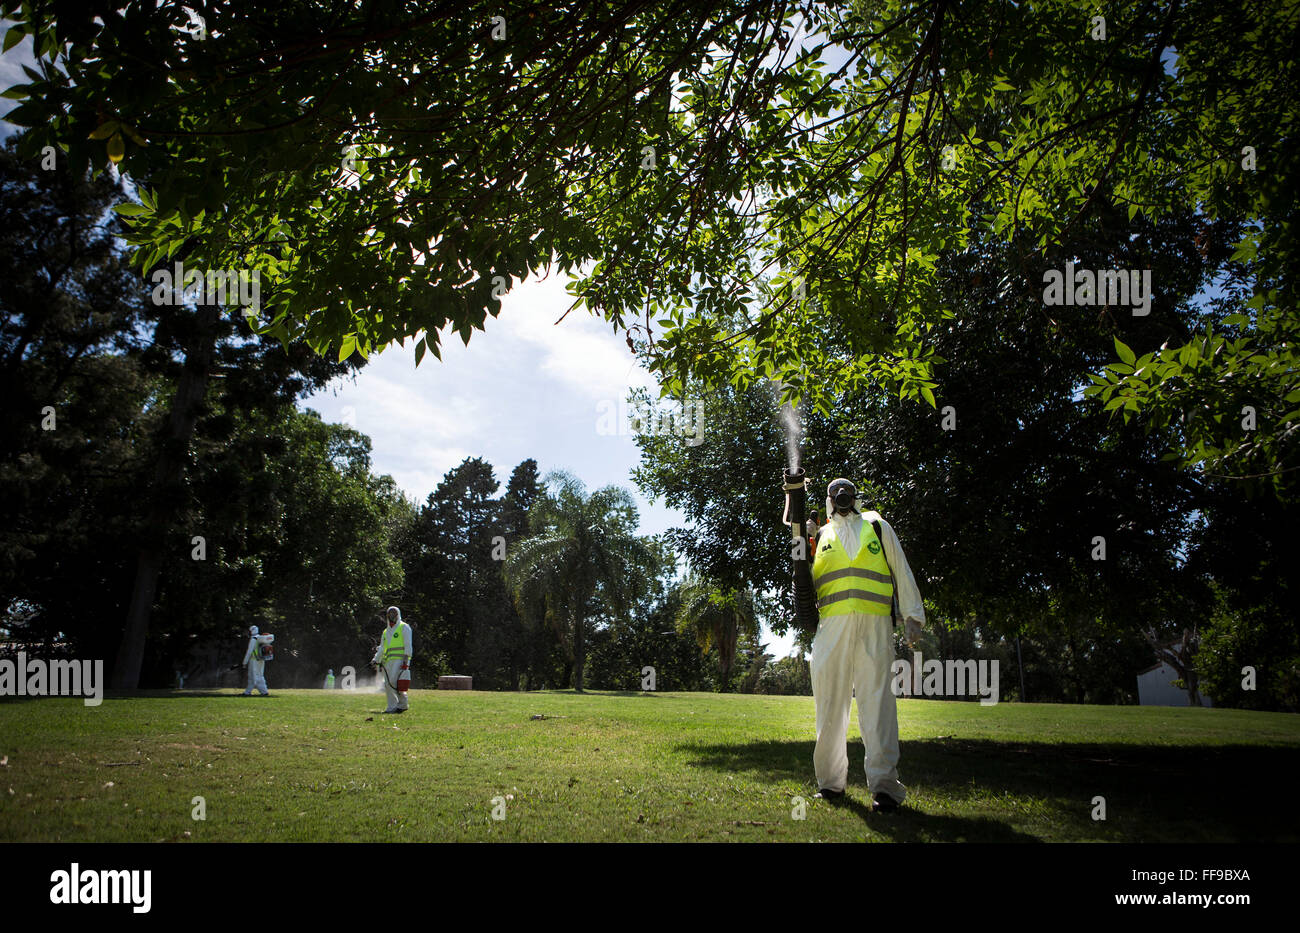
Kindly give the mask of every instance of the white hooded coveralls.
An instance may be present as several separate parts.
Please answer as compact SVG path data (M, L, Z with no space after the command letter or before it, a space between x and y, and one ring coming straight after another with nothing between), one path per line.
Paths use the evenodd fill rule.
M865 768L871 795L883 792L901 804L907 793L898 776L899 747L896 702L891 687L891 668L894 655L892 640L893 624L890 614L855 612L821 618L813 643L810 666L815 703L817 739L813 757L818 788L843 792L848 780L846 738L852 699L856 691L860 730L865 746ZM846 516L836 513L828 497L829 525L851 560L860 547L864 521L878 521L902 619L924 624L924 614L920 594L900 543L892 527L874 511Z
M248 648L243 663L247 668L248 674L247 686L244 695L251 695L255 688L263 695L270 695L264 674L266 662L260 658L255 656L258 643L258 638L255 629L250 638Z
M395 689L403 665L409 665L412 655L412 634L410 626L401 619L400 610L397 610L397 622L386 626L379 646L372 660L372 664L381 665L385 673L384 682L387 705L386 712L392 712L399 709L408 709L408 694ZM401 629L403 656L382 662L383 655L395 629Z

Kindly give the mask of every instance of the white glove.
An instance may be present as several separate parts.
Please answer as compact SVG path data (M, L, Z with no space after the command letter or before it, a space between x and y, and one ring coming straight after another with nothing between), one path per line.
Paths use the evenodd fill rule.
M906 640L909 644L913 644L921 639L923 632L921 622L915 618L909 617L905 621L905 632Z

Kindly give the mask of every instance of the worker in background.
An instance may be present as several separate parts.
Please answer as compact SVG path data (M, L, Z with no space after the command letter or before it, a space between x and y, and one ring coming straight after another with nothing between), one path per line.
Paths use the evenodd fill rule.
M324 689L335 689L335 676L333 670L329 669L325 679Z
M840 477L829 484L826 505L827 522L819 530L812 568L819 618L810 664L816 714L814 763L820 798L833 799L843 796L848 776L846 737L852 700L856 692L860 730L866 747L865 768L875 811L896 810L907 794L898 774L899 746L896 701L891 687L893 607L896 600L909 643L919 639L924 618L921 596L897 536L890 525L875 511L864 512L853 483Z
M269 692L265 678L265 662L261 655L261 645L258 626L254 625L249 628L249 644L243 662L248 672L247 688L242 695L247 696L252 695L254 689L258 690L262 696L269 696Z
M397 690L399 679L409 680L409 667L412 656L412 635L410 626L401 619L400 608L393 606L387 609L387 625L371 664L383 671L387 703L384 713L404 713L408 708L408 697L406 692Z

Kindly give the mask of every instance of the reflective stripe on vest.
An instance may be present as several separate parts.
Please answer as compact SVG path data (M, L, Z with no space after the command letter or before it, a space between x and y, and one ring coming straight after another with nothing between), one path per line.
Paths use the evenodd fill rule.
M846 614L855 612L884 615L891 615L894 588L882 545L871 524L864 520L861 526L859 551L850 562L830 523L822 527L812 567L812 574L817 597L817 607L822 617Z
M383 654L383 660L386 661L401 657L405 655L403 640L402 627L400 623L386 629L384 635L385 648Z

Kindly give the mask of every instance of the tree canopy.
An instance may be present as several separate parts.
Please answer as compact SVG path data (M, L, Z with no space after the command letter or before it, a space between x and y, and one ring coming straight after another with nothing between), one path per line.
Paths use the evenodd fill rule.
M574 298L624 331L671 395L698 379L715 388L771 378L826 412L844 392L875 386L932 404L944 363L932 336L952 312L940 284L939 256L988 234L1017 245L1027 283L1042 287L1049 248L1098 211L1152 218L1193 211L1209 237L1233 230L1235 250L1207 274L1205 314L1193 333L1170 331L1155 346L1130 349L1135 309L1084 293L1114 318L1116 356L1091 387L1121 418L1176 425L1170 452L1191 469L1257 480L1285 495L1296 465L1295 292L1284 271L1296 268L1294 140L1299 9L1293 4L1228 5L1214 0L1150 0L1088 9L1068 0L774 2L470 4L433 12L416 3L370 2L345 7L295 0L270 7L176 2L57 9L9 1L6 45L30 34L41 64L11 96L23 101L8 118L32 129L25 144L32 159L51 145L75 166L115 164L139 185L139 203L124 208L144 270L190 243L200 266L257 270L265 280L259 327L345 358L414 336L419 360L449 327L468 341L514 282L551 267L575 274ZM1109 230L1110 254L1126 251L1124 225ZM1246 435L1238 423L1249 404L1255 420Z

